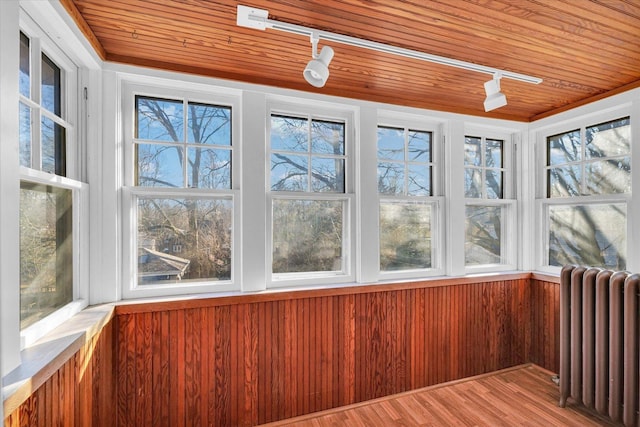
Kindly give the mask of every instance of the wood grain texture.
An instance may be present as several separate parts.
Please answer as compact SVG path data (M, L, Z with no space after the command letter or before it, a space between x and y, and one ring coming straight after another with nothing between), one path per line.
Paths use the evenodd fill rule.
M559 282L532 278L530 288L531 318L529 322L531 330L528 360L540 366L553 372L559 372L559 353L560 345L559 341L560 321L559 311L560 297L560 291Z
M347 405L531 362L557 373L558 362L558 283L551 277L521 274L469 279L452 278L435 281L282 293L120 305L103 331L78 351L20 406L6 417L4 427L45 425L110 426L257 425ZM386 407L390 413L420 407L419 399ZM431 404L441 408L445 401L442 396ZM371 415L371 423L380 421Z
M410 0L393 2L348 0L253 0L246 5L268 11L272 19L510 71L536 76L545 79L539 86L502 78L501 86L509 105L489 113L483 111L484 87L489 75L321 40L321 45L331 45L335 51L327 84L319 90L304 82L302 71L312 55L308 37L296 36L273 30L259 31L237 26L236 19L238 2L233 0L200 1L188 0L62 0L62 4L102 58L110 61L371 101L459 113L523 121L531 121L640 86L640 6L634 1L573 0L564 2L553 0L457 0L429 1Z
M296 418L267 424L271 427L318 427L342 425L359 426L450 426L454 425L495 426L514 426L518 425L541 426L570 426L579 427L614 426L618 425L579 405L572 404L566 408L559 408L557 404L558 388L550 379L551 373L536 366L522 366L516 368L417 390Z
M244 302L239 298L225 306L217 301L210 307L197 300L191 309L182 301L174 310L152 311L142 304L137 308L128 304L121 314L116 310L115 327L117 331L115 371L118 397L118 425L163 425L153 419L159 400L170 425L256 425L337 407L521 364L527 361L528 328L523 326L530 320L529 278L435 286L404 286L396 290L369 288L370 292L345 293L343 288L338 295L305 293L303 297ZM158 350L155 343L168 343L168 350ZM152 319L163 314L167 323Z
M5 416L4 427L45 426L83 426L110 427L114 425L115 419L113 360L112 354L114 330L111 321L99 333L94 336L57 370L16 409Z

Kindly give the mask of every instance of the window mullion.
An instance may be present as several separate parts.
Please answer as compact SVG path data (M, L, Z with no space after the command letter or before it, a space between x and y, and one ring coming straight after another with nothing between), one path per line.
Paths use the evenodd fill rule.
M408 197L409 191L409 161L408 163L409 155L408 151L409 139L409 130L405 127L404 132L403 160L404 174L404 184L403 195Z
M31 111L32 128L31 137L31 154L32 158L31 163L31 167L35 169L41 170L42 166L41 131L42 112L41 101L41 71L42 56L40 38L30 37L31 82L30 80L31 90L31 99L35 105Z
M581 182L580 195L587 195L586 174L586 131L586 127L581 127L580 133L581 147L581 157L580 161L581 175Z
M313 120L309 115L307 118L309 124L307 130L307 191L312 193L313 189L313 183L312 185L313 180L312 161L313 156L312 155L313 150L312 149L312 136Z
M181 148L183 151L183 189L188 187L188 173L189 159L188 161L189 150L187 142L188 142L188 136L189 128L188 130L189 116L189 103L187 99L183 99L183 107L184 111L183 118L183 131Z

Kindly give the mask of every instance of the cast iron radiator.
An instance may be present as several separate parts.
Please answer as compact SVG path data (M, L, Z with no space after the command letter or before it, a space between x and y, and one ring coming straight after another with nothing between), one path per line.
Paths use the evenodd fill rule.
M622 421L626 427L640 425L638 411L640 395L639 388L639 365L638 348L640 275L580 266L565 266L561 273L560 298L560 406L565 407L568 397L572 398L578 403L591 408L617 422Z

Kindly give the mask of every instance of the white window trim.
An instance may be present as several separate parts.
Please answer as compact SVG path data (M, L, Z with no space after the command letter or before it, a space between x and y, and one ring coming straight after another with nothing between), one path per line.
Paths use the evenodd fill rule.
M444 153L442 123L425 116L405 114L401 115L391 111L380 111L376 125L376 139L373 145L376 154L375 158L376 182L378 161L377 154L377 127L387 127L412 130L413 131L430 132L432 136L431 153L431 164L432 196L396 196L379 194L377 184L375 187L377 202L375 209L379 212L381 202L407 202L431 205L432 209L431 239L432 251L431 257L432 267L428 269L414 269L398 271L383 271L379 269L380 259L379 251L380 241L375 242L378 246L378 279L384 281L412 279L431 277L443 275L445 271L444 262L445 209L444 189L444 165Z
M240 194L241 166L240 144L241 138L241 118L240 99L229 91L210 86L193 85L155 79L145 85L136 78L125 78L122 83L122 136L124 156L122 200L122 270L121 275L122 297L126 299L149 297L155 297L240 290L242 281L240 252L242 211ZM133 141L135 118L135 99L137 95L179 100L230 107L232 116L231 128L232 190L219 190L180 188L140 187L134 186L134 156ZM191 281L174 284L152 284L138 285L137 274L137 198L142 197L192 197L204 199L230 199L233 205L231 261L232 265L231 280L211 281Z
M549 206L582 206L595 205L618 204L625 204L627 208L626 234L629 238L633 220L630 213L630 207L632 202L632 198L630 194L616 194L612 195L582 196L547 199L536 199L536 212L538 212L538 222L537 226L539 239L538 249L536 253L536 270L552 274L560 274L562 267L556 266L552 266L548 264L549 254L549 234L550 222L547 213ZM628 237L627 242L627 260L631 260L632 243Z
M573 120L564 122L543 128L536 131L536 194L536 199L547 199L547 176L546 172L547 168L547 138L551 136L558 135L573 130L579 129L582 136L585 128L603 123L625 117L631 117L632 130L634 125L634 119L637 120L632 114L631 108L627 105L621 107L583 116ZM558 199L570 199L568 197ZM632 151L634 145L632 142ZM633 153L631 155L633 159Z
M625 203L627 208L627 269L632 268L637 249L633 249L637 246L631 237L635 226L632 209L634 205L633 189L640 177L640 170L634 166L634 155L639 154L638 144L633 143L634 136L639 134L633 131L640 128L640 117L637 113L640 108L640 102L636 101L632 103L621 103L613 107L588 113L569 120L553 123L548 126L538 129L533 132L535 140L535 234L536 238L534 255L535 259L534 264L537 271L553 274L560 274L561 267L548 265L549 235L549 219L547 213L548 207L552 205L563 205L567 206L612 203ZM585 128L625 117L630 117L632 136L630 155L632 167L631 171L632 193L562 197L548 198L547 193L547 138L559 134L578 129L583 137Z
M89 227L88 223L89 213L89 186L81 181L80 173L82 158L75 122L80 122L79 109L80 101L78 95L79 77L79 67L50 39L48 35L24 10L20 8L20 30L30 39L31 91L31 99L19 95L20 101L30 107L33 127L31 149L36 169L20 166L20 180L58 187L72 190L73 242L73 275L73 298L71 302L30 326L20 331L20 349L26 348L88 305L89 273L88 269L89 259ZM40 116L47 117L66 129L66 178L40 171ZM41 107L41 68L35 65L41 64L41 53L47 55L61 70L61 118Z
M77 127L73 124L78 122L80 99L78 95L79 80L78 75L79 67L49 38L48 34L21 8L20 15L20 23L21 31L30 39L31 93L31 99L20 96L20 102L30 107L33 129L32 136L32 164L36 164L36 170L40 169L41 160L40 156L41 150L40 139L33 136L40 134L40 116L45 117L64 127L67 131L66 136L66 176L73 179L82 180L80 175L81 153L77 139ZM41 64L41 53L43 53L61 69L61 118L41 106L41 68L34 65Z
M502 220L503 229L501 231L501 243L500 241L502 263L475 265L466 265L465 270L466 274L472 274L493 272L517 270L517 250L519 242L517 234L517 200L513 199L466 199L465 206L497 206L504 207L504 216Z
M316 102L311 106L301 100L272 96L267 101L265 160L266 221L267 227L267 234L265 251L266 261L266 288L275 288L325 285L347 283L356 281L356 224L357 200L355 192L356 164L354 158L356 154L355 125L355 110L344 105ZM344 149L345 169L345 180L344 193L315 192L275 192L270 190L271 158L271 149L270 140L272 115L279 115L304 118L311 120L339 121L345 123L345 145ZM272 249L273 241L273 200L343 200L345 208L343 212L343 227L344 239L342 247L344 264L342 271L274 274L272 270L273 253Z
M18 40L19 30L19 4L13 1L7 2L0 1L0 64L0 120L3 124L0 133L0 196L3 200L0 204L0 284L0 328L0 368L2 378L20 364L20 305L19 250L19 211L18 206L20 198L19 187L19 120L18 116L19 88L19 44Z
M486 139L503 141L503 164L501 169L504 173L503 182L503 198L499 199L481 198L464 198L464 208L468 205L481 206L505 206L501 235L501 256L502 262L497 264L473 265L467 265L463 255L464 274L473 274L517 270L519 261L518 252L519 245L518 232L518 207L516 178L517 174L516 168L517 162L516 154L517 134L512 134L500 129L488 128L473 126L465 126L464 138L469 136L482 138L483 143ZM463 233L463 241L462 252L464 255L466 233L466 229ZM462 172L464 175L466 168L463 160ZM464 153L464 139L462 148Z
M444 203L444 197L437 196L423 197L391 197L380 195L378 202L378 210L381 202L410 203L420 205L431 206L432 217L431 218L431 244L432 248L431 257L431 268L423 269L411 269L395 271L385 271L379 270L379 280L384 281L401 280L423 278L438 276L443 275L442 256L443 226L442 211L442 207ZM380 261L378 256L378 265L379 267ZM379 248L380 242L377 242Z
M319 193L315 196L308 193L297 194L292 192L288 193L271 194L267 195L268 206L273 207L273 200L299 200L322 201L342 201L344 206L343 215L343 232L346 237L343 243L342 248L344 265L342 271L295 273L288 273L274 274L271 269L273 258L271 247L273 233L272 220L272 208L267 211L268 236L269 248L267 252L268 278L268 288L275 288L289 287L301 285L318 285L348 283L355 281L353 253L353 226L350 220L353 216L354 195Z
M89 273L88 269L89 255L88 251L89 209L89 185L78 181L26 168L20 167L20 180L45 185L49 185L59 188L67 189L72 191L72 244L73 250L72 259L73 269L72 278L73 286L72 301L49 315L24 329L20 331L21 349L30 346L43 336L83 309L88 306L89 282Z

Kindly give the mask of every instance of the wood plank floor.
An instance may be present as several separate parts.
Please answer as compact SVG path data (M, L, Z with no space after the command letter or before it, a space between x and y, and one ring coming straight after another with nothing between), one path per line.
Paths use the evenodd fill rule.
M578 427L595 426L613 426L617 425L571 402L564 408L558 408L559 389L550 379L553 374L535 365L524 365L515 368L391 396L272 423L265 425L270 427L291 426L303 427L310 426L360 426L364 427L379 426L574 426Z

